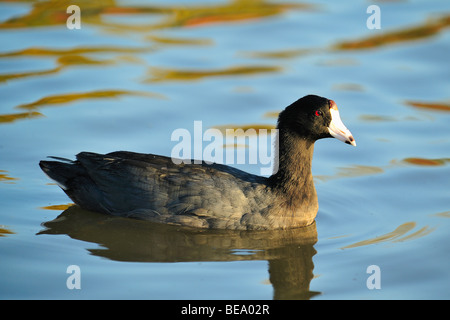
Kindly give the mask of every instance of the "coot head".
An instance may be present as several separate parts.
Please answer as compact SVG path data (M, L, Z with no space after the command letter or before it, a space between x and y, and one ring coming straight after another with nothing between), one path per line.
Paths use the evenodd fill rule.
M332 100L327 99L316 95L307 95L288 106L285 110L280 113L278 120L278 129L289 131L290 134L300 138L309 140L313 142L322 138L333 137L356 147L356 143L351 133L341 121L338 109L336 103Z

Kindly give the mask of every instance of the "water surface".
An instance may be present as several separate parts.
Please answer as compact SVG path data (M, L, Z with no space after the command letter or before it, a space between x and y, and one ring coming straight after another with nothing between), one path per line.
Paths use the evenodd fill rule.
M448 53L450 49L450 6L446 0L376 2L381 10L381 29L367 29L367 8L371 3L365 1L315 2L287 1L78 1L81 12L81 29L67 29L67 3L59 1L0 1L0 132L0 298L5 299L326 299L449 299L450 149L450 71ZM337 101L345 125L352 131L358 145L355 149L331 138L316 143L313 168L320 206L315 225L300 230L259 232L202 231L105 216L74 208L65 194L42 173L37 162L49 155L71 158L80 151L107 152L121 150L169 155L175 144L170 135L177 128L193 129L194 121L201 120L204 128L274 128L278 111L305 94L317 94ZM66 269L73 264L81 269L81 289L68 290ZM367 267L377 265L381 272L381 288L369 290ZM235 165L251 173L259 173L260 165Z

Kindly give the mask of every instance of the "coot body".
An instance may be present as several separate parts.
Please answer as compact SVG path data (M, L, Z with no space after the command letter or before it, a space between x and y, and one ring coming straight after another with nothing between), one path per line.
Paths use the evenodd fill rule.
M84 152L79 153L74 161L55 158L59 161L41 161L40 166L45 173L56 182L75 203L85 209L118 216L142 219L163 223L203 228L244 230L283 229L306 226L314 222L318 209L318 202L311 171L314 143L319 138L334 137L347 143L356 146L355 140L340 119L337 107L333 100L309 94L293 103L280 113L277 124L278 134L278 148L277 171L269 177L253 175L226 165L205 163L197 164L175 164L171 158L152 154L144 154L122 151L103 154Z

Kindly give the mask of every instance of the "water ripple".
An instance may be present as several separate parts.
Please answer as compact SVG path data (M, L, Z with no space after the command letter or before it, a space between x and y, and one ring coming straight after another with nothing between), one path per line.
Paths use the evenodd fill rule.
M340 249L346 249L376 244L387 242L401 242L413 240L428 235L436 229L428 226L423 227L416 231L408 235L406 235L416 227L416 222L408 222L400 225L393 231L376 237L360 241L343 247Z

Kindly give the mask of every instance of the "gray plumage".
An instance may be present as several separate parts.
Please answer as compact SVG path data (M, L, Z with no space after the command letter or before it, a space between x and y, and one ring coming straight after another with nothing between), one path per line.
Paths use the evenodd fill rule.
M314 141L320 138L331 136L326 129L330 124L330 100L315 96L306 96L292 104L283 111L278 119L279 139L279 154L278 171L268 178L255 175L224 165L216 164L175 164L170 157L121 151L109 153L104 155L90 152L80 152L74 161L58 158L54 161L41 161L40 166L47 175L58 183L65 192L75 203L88 210L119 216L149 220L156 222L204 228L247 230L264 229L284 229L309 225L313 222L318 210L318 204L311 171ZM323 116L310 116L317 110L323 110Z

